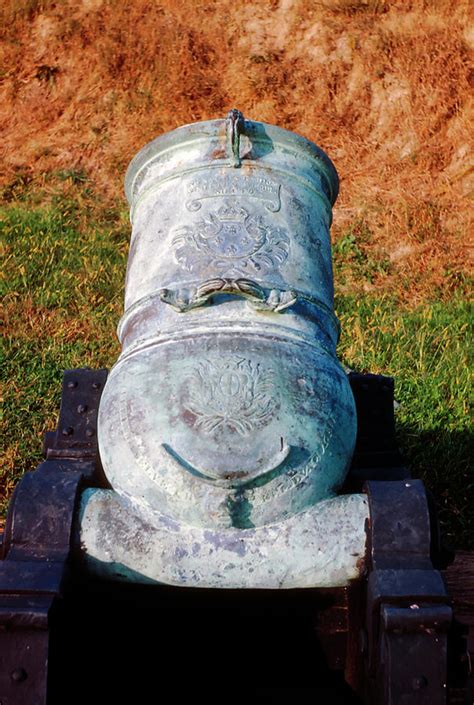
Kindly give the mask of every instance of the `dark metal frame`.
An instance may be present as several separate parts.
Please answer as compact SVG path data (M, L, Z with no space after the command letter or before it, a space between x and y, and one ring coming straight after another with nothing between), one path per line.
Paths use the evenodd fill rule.
M453 615L441 573L434 569L431 561L430 516L425 490L421 481L409 479L404 481L381 482L371 481L366 486L370 506L369 557L365 627L363 641L365 653L366 695L369 702L391 705L441 705L447 702L447 635L451 627Z
M78 369L64 372L61 407L57 432L46 434L44 450L45 460L33 473L26 473L16 488L10 504L3 540L0 568L0 702L4 705L44 705L47 701L47 673L50 625L55 603L60 599L68 579L78 501L83 488L89 485L105 484L99 461L96 432L99 401L107 376L107 370Z

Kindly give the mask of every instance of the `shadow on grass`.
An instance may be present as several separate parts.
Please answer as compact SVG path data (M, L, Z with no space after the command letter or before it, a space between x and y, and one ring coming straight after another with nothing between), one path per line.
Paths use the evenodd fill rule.
M455 549L474 550L474 475L472 471L472 459L474 455L474 429L455 430L439 428L428 430L421 430L411 425L397 423L397 439L405 461L414 477L422 479L428 489L432 492L437 508L444 541Z

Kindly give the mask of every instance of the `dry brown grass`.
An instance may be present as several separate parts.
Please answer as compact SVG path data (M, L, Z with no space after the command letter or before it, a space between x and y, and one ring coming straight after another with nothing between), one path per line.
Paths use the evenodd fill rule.
M372 279L373 290L396 290L403 299L416 304L435 291L448 294L468 267L467 248L471 223L469 197L472 193L472 163L469 128L473 113L469 89L469 50L474 41L467 0L402 0L386 3L373 0L258 0L254 1L147 0L3 0L0 23L3 28L0 116L4 185L21 176L34 179L47 172L83 169L103 195L114 199L121 192L125 166L138 148L160 133L187 122L218 117L235 105L254 119L275 123L311 138L329 152L342 176L341 193L335 213L335 239L356 222L363 225L366 248L391 265Z

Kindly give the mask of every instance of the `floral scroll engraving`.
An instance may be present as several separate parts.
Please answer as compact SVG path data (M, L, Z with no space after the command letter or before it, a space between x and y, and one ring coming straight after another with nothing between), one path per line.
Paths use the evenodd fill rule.
M199 429L210 435L221 429L225 429L236 432L242 436L247 436L251 431L268 424L278 406L278 398L273 379L275 375L271 369L262 369L260 363L238 357L233 357L226 359L202 361L188 381L189 396L184 406L194 417L194 428Z

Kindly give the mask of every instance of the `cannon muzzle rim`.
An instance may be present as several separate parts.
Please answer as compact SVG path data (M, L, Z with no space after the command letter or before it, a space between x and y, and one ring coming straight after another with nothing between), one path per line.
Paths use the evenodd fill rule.
M331 206L335 203L339 189L339 178L334 164L324 151L312 141L292 131L265 123L243 118L239 123L240 135L246 137L251 146L236 163L235 154L228 154L227 143L230 117L186 124L159 136L144 146L131 161L125 176L125 191L128 202L132 206L148 176L149 169L160 163L168 179L170 175L179 175L187 171L204 167L219 160L223 165L233 168L249 164L256 164L268 170L278 172L280 165L296 175L300 169L307 174L313 172L321 179L323 191Z

